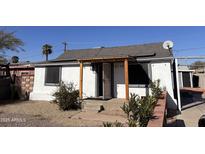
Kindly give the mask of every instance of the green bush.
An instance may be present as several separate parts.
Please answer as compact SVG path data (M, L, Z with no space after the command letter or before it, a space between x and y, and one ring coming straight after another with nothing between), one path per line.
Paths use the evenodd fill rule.
M154 108L157 102L156 101L155 97L151 96L146 96L146 97L142 99L139 110L139 122L140 126L145 127L146 127L148 122L151 117L152 117Z
M81 109L81 103L78 98L79 98L79 92L77 89L76 91L73 83L71 83L67 84L67 85L63 82L62 81L59 87L55 93L52 95L56 98L55 99L53 102L59 105L59 108L62 110L74 110Z
M106 127L112 127L114 125L110 122L103 122L103 126Z
M114 126L117 127L123 127L123 124L117 121L115 121Z
M121 107L127 116L128 120L128 126L131 127L141 126L142 127L146 127L150 118L153 116L154 106L155 108L156 104L162 93L162 91L160 87L159 88L160 81L158 80L151 84L151 91L152 95L151 96L149 95L145 97L141 98L137 95L132 93L128 103L123 103L125 104Z
M113 122L115 123L109 122L103 122L103 126L106 127L123 127L123 124L117 121Z
M128 126L131 127L137 127L137 121L136 121L132 119L128 119Z
M151 94L154 98L159 99L162 94L162 89L160 87L160 80L159 79L155 81L150 84L152 94L151 92Z

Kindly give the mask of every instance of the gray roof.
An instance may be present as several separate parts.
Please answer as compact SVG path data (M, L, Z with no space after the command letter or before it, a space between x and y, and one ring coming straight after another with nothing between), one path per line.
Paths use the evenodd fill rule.
M172 57L172 55L170 55L170 52L162 47L162 42L158 43L154 43L138 45L123 46L115 47L107 47L97 48L87 49L71 50L67 51L59 56L59 57L51 61L74 61L80 59L85 59L100 58L104 58L123 57L128 57L126 56L135 57L144 57L144 58L148 57L155 58Z

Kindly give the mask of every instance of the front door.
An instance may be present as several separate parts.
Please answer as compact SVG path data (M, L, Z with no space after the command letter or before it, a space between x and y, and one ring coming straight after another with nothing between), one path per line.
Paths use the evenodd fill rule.
M103 63L103 99L108 99L112 98L111 87L112 87L111 80L112 80L111 73L111 63Z

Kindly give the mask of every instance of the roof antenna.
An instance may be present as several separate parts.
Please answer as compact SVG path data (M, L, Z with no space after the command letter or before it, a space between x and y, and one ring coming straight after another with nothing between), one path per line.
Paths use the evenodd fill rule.
M61 43L64 44L64 54L67 50L67 47L68 43L66 42Z
M166 49L168 49L170 53L170 55L174 55L172 53L172 49L174 45L174 43L172 41L168 40L169 41L165 41L163 44L163 48Z

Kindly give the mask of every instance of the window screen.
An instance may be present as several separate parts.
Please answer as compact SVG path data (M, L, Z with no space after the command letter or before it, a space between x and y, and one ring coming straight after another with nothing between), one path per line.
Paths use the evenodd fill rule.
M60 80L60 67L55 67L57 66L53 67L46 67L46 68L45 83L48 84L59 84Z
M146 63L142 64L137 64L129 65L129 84L149 84L150 82L150 80L148 74L148 64Z

